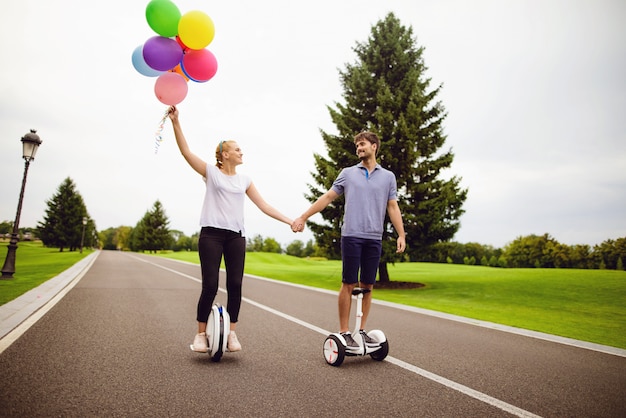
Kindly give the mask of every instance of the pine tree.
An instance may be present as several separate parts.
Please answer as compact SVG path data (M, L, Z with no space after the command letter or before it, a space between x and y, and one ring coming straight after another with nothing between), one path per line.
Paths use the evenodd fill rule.
M143 218L141 219L131 233L131 241L133 250L156 252L158 250L169 249L172 245L174 241L168 228L169 222L161 202L158 199L154 204L151 210L147 211Z
M460 178L454 176L448 179L442 179L442 172L451 166L454 156L451 150L439 152L447 139L443 132L443 122L446 116L444 106L436 100L442 86L429 90L430 79L425 77L426 67L422 56L423 48L416 47L412 27L403 27L392 12L374 26L366 43L357 42L354 52L358 55L356 62L347 65L340 73L344 104L335 102L336 109L327 107L338 132L337 136L321 131L329 158L314 154L316 173L311 173L317 186L309 184L308 200L313 202L330 187L342 168L357 163L353 136L364 129L375 132L382 139L377 161L384 167L395 173L398 184L398 199L407 235L407 252L412 260L418 260L432 244L451 239L459 228L459 218L463 212L462 206L468 193L459 187ZM325 224L308 223L318 243L331 258L340 258L340 229L343 213L344 199L337 199L322 212ZM383 254L379 268L380 281L388 281L387 263L401 259L395 252L395 233L387 216L383 241Z
M61 252L67 247L71 252L80 247L83 229L83 217L89 218L83 199L76 189L76 186L72 179L68 177L62 183L57 190L57 192L51 199L46 202L48 206L43 221L38 223L38 235L45 246L52 247L58 247ZM85 236L89 239L88 243L91 243L92 231L95 231L95 224L91 221L86 225L90 227Z

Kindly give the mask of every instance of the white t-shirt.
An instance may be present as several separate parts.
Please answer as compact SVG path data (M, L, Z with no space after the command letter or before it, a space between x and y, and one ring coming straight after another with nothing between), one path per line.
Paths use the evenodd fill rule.
M251 183L251 179L247 175L241 174L230 176L223 173L214 165L207 164L206 175L206 188L204 200L200 218L200 226L205 228L205 226L229 230L236 232L241 232L242 236L245 236L244 222L244 202L247 190Z

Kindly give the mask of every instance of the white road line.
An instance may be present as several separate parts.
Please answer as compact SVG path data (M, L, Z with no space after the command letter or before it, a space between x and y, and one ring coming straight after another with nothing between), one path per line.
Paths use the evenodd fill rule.
M466 386L420 368L391 356L387 356L385 360L408 371L416 374L459 392L465 395L495 407L515 416L529 418L540 418L540 416L470 388ZM242 297L242 301L253 305L259 308L314 331L324 335L329 335L331 332L267 306L252 300L248 298ZM201 283L201 280L173 269L136 257L133 257L141 261L171 272L192 280ZM221 287L219 290L225 292Z
M88 264L61 290L48 301L8 333L4 337L0 338L0 354L10 346L19 338L33 325L38 321L64 297L81 279L89 270L95 261L98 254L91 256L90 260L84 259Z

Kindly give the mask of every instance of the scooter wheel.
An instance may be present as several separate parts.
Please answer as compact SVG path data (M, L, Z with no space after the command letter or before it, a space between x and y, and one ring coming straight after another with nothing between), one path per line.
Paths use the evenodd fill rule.
M381 344L379 349L371 353L370 355L373 360L380 361L384 360L387 356L389 352L389 346L388 341L385 341Z
M345 357L345 347L341 341L338 337L334 335L329 335L324 342L323 351L324 357L327 363L332 366L339 367L342 363Z
M223 353L220 351L216 353L211 357L211 361L214 362L219 362L221 360L222 356Z

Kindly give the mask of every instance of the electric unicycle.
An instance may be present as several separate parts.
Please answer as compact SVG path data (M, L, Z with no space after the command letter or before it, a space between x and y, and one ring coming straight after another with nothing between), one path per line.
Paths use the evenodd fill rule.
M227 340L230 330L230 318L228 313L222 305L216 303L213 306L209 315L206 332L208 340L208 353L212 361L219 362L224 352L227 352ZM193 350L193 346L189 347Z
M329 335L324 342L323 349L324 358L329 365L337 367L342 364L346 356L361 356L370 355L371 358L377 361L381 361L385 359L389 351L389 344L384 333L380 330L372 330L367 333L371 339L376 343L367 345L359 331L361 325L362 311L362 303L363 295L371 291L370 289L356 288L351 293L357 298L356 313L356 319L355 330L352 334L353 339L357 342L358 347L354 348L348 348L344 337L339 333L334 333Z

